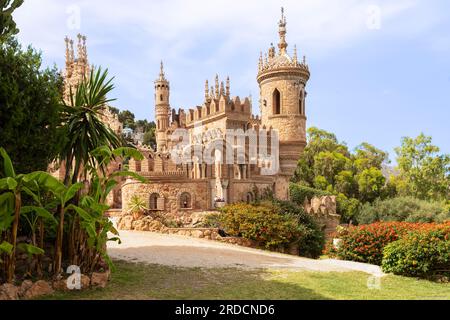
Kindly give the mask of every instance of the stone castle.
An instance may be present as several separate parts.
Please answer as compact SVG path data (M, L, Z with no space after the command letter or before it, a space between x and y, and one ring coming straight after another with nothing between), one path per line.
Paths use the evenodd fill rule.
M205 85L204 100L200 106L187 110L173 110L170 105L170 83L165 74L162 63L159 76L155 82L155 102L157 149L140 148L145 157L143 161L130 161L129 169L149 179L151 183L145 184L130 180L126 181L122 187L122 206L125 211L132 196L137 195L148 201L148 207L152 210L181 215L199 211L211 210L224 203L250 202L260 195L269 192L279 199L289 199L289 182L297 166L297 162L306 144L305 88L310 76L309 68L304 59L298 61L296 48L289 54L286 39L286 19L283 12L279 25L279 39L278 50L272 45L264 58L262 54L259 59L257 79L260 87L260 116L252 116L252 100L248 98L231 97L229 77L224 84L216 75L214 86L210 88L207 80ZM279 152L275 161L279 163L279 169L271 174L263 174L264 169L273 164L274 159L250 156L247 148L249 143L242 145L225 137L228 130L237 130L245 135L250 130L260 136L268 136L269 141L274 131L279 141ZM173 160L179 137L175 133L183 128L189 137L188 151L197 148L214 154L212 163L204 163L194 156L191 162L180 164ZM238 163L225 163L224 159L227 151L243 148L247 149L243 154L244 159ZM259 143L257 154L261 154Z
M150 210L183 220L196 213L210 211L227 203L248 202L269 193L279 199L287 200L289 196L289 182L297 167L298 160L306 145L306 86L310 76L309 68L304 57L299 62L296 46L289 55L287 39L286 18L283 11L278 26L279 39L278 48L271 45L266 54L259 57L257 79L260 89L259 106L260 116L253 115L251 98L232 97L230 78L221 83L217 75L213 87L206 81L204 92L204 100L200 105L188 110L175 110L171 108L170 101L171 86L161 62L160 73L154 83L155 95L156 150L146 146L137 146L145 158L141 161L130 160L128 169L149 179L148 184L129 179L121 182L108 201L115 208L121 208L123 213L127 212L131 198L137 196L145 200ZM80 80L92 70L87 58L86 37L78 35L78 58L74 57L73 41L66 38L65 98L70 99L70 87L76 88ZM116 116L105 106L104 121L117 133L121 133L122 127ZM206 162L196 154L199 150L211 156L212 161ZM190 155L190 161L180 162L174 159L179 154ZM180 147L180 131L185 132L188 142ZM114 163L112 170L122 169L122 163ZM233 162L224 161L231 149ZM230 131L239 132L231 140L227 135ZM256 153L248 151L256 142Z

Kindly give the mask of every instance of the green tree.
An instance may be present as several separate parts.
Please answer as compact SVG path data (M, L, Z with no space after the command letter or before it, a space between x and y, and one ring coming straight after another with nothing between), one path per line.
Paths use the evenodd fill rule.
M118 115L120 114L120 110L119 109L115 107L109 106L110 111L114 114Z
M354 165L358 172L360 172L366 169L375 168L381 169L383 165L388 162L389 154L381 150L366 142L365 142L355 148L354 161Z
M316 156L314 158L314 165L313 167L315 176L322 176L326 178L327 182L331 185L335 186L335 177L342 171L349 169L352 165L351 160L344 155L338 152L331 152L327 151L325 152L321 152Z
M310 127L307 132L307 137L308 143L298 163L298 167L292 181L309 186L314 186L315 179L317 174L314 170L315 166L316 158L321 152L336 153L340 153L346 157L350 156L347 146L339 142L334 134L314 127ZM329 181L333 179L328 177ZM324 168L319 170L325 170Z
M0 0L0 43L4 42L7 38L18 33L19 31L13 19L12 15L15 10L23 4L24 0Z
M49 163L57 156L59 149L59 141L58 127L61 123L60 116L60 106L62 87L62 79L57 68L41 70L42 60L41 55L30 47L23 51L15 39L11 39L0 45L0 142L13 160L17 172L29 172L47 169Z
M351 170L346 170L339 172L335 177L335 185L334 189L339 193L341 193L345 194L349 196L356 197L358 193L358 186L354 174Z
M112 100L106 97L113 89L112 79L107 80L108 74L107 70L103 71L100 68L96 70L92 70L88 79L84 79L79 85L76 92L71 95L70 103L64 105L63 128L65 139L61 154L61 160L64 160L66 167L66 172L64 183L69 186L70 175L72 174L72 181L70 184L75 184L80 177L86 178L90 167L97 167L96 163L96 159L91 153L99 147L106 146L113 148L117 148L121 146L120 138L100 119L99 113L106 104ZM99 169L103 170L106 168L100 166Z
M124 126L134 130L136 129L135 118L135 116L132 112L128 110L124 110L119 113L119 120Z
M407 195L426 200L444 200L449 198L450 182L450 154L439 154L440 149L432 144L432 138L421 133L417 138L403 137L401 146L396 148L398 168L400 174L397 180L400 194Z
M155 129L157 128L152 128L144 134L143 144L146 145L153 147L157 146L156 145L156 140Z
M386 183L386 179L380 169L373 167L368 168L370 169L365 169L360 173L356 177L361 202L371 202L378 198L382 195L383 189Z

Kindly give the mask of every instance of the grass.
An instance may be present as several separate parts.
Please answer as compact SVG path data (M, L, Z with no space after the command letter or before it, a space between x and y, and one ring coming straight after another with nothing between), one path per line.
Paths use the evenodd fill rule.
M355 272L345 273L302 272L289 270L270 271L266 270L218 269L183 268L177 268L155 265L139 264L115 261L116 269L107 288L103 289L94 289L78 292L57 293L46 298L53 300L70 299L105 300L138 300L156 299L169 300L173 299L190 300L204 299L209 300L221 299L225 300L234 299L302 300L351 299L365 300L386 299L417 299L426 300L431 299L450 300L450 284L441 284L417 279L394 276L387 276L381 279L380 289L369 289L367 284L369 278L367 274Z

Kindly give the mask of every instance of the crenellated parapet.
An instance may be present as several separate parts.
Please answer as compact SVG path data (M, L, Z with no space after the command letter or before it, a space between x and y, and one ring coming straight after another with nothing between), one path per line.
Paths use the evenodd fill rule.
M327 239L331 239L336 230L337 227L340 223L341 216L337 212L337 205L336 196L325 196L323 197L313 197L310 202L307 197L304 202L304 208L306 213L311 215L315 217L317 221L321 226L324 232Z
M212 99L206 102L202 106L198 106L195 108L187 110L186 115L186 125L189 126L194 124L194 122L211 120L221 116L224 117L229 117L232 119L238 119L242 120L249 119L252 113L252 106L249 98L247 97L242 101L240 97L236 97L229 99L222 95L219 99Z

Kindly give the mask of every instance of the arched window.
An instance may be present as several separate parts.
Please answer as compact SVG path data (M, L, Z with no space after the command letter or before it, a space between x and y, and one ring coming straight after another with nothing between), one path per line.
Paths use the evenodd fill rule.
M274 92L273 95L273 112L276 116L277 115L281 114L281 95L277 88Z
M189 193L185 192L181 194L180 199L180 208L184 209L188 209L192 208L192 201L191 196Z
M302 115L306 114L305 113L304 103L305 95L304 91L302 91L300 92L299 107L299 113Z
M154 193L150 195L150 210L158 210L158 201L159 195L160 194Z
M160 120L157 121L157 127L159 131L161 128L160 124Z
M160 101L163 101L163 95L161 93L160 97Z
M254 197L252 193L250 191L248 194L247 192L246 200L247 204L249 204L253 202L254 201Z

